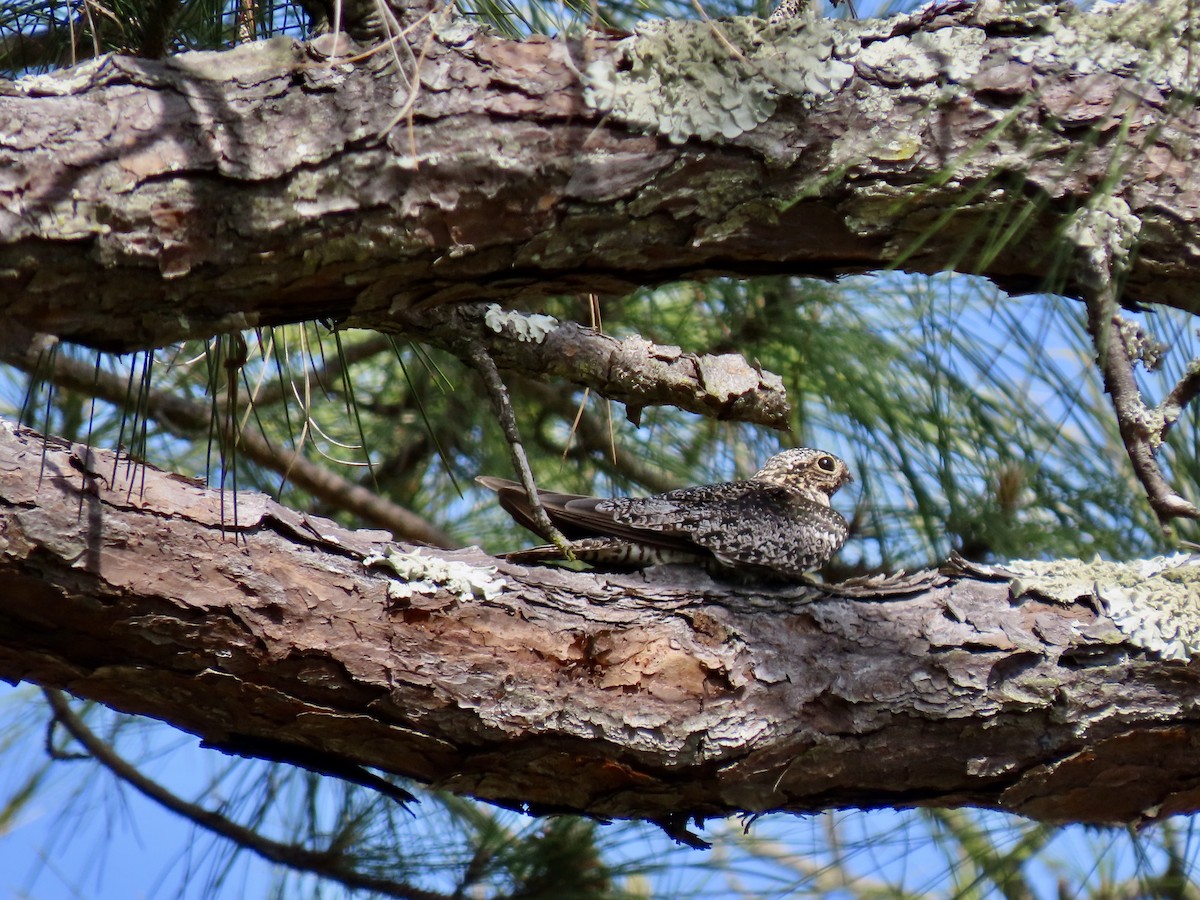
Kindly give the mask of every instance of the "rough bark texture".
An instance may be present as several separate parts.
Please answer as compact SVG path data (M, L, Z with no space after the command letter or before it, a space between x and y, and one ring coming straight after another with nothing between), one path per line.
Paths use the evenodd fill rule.
M1059 239L1064 216L1104 187L1140 221L1138 256L1127 269L1126 298L1196 309L1197 190L1198 131L1187 2L1173 0L1083 12L989 13L997 5L956 3L916 17L809 27L747 19L717 23L658 23L626 42L610 38L505 40L452 22L400 52L402 74L387 51L331 65L332 35L310 46L282 38L221 53L190 53L163 62L108 56L64 72L0 86L0 313L31 328L107 349L141 348L258 325L322 318L387 329L394 310L464 300L529 301L550 293L625 293L633 287L713 274L805 273L828 276L888 267L979 272L1012 289L1073 289Z
M1200 751L1195 663L1159 661L1128 638L1095 604L1055 603L997 581L948 577L928 590L890 599L827 597L806 588L773 591L731 587L684 568L624 577L508 566L475 550L445 552L399 547L389 564L364 566L365 555L387 551L381 533L352 533L286 510L258 495L240 496L237 527L222 527L220 495L179 477L115 464L111 454L57 445L5 427L0 438L0 677L56 686L120 709L162 718L216 745L252 753L256 740L354 762L500 803L613 817L646 817L676 828L687 818L766 810L808 811L835 807L983 805L1054 821L1136 821L1200 809Z

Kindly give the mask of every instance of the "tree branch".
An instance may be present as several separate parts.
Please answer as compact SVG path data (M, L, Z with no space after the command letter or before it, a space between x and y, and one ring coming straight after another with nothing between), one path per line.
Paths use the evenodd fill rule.
M1193 359L1187 366L1184 374L1158 407L1164 422L1164 435L1178 420L1184 408L1200 394L1200 359Z
M1103 183L1148 223L1123 287L1127 298L1193 309L1199 263L1183 249L1200 243L1200 210L1185 200L1199 192L1200 169L1187 154L1200 140L1186 82L1194 29L1184 0L977 17L974 4L951 3L912 17L796 26L735 18L720 27L754 65L749 69L714 41L704 22L659 24L624 42L609 38L504 40L456 21L424 46L418 81L400 74L385 51L350 62L331 60L282 38L218 54L184 54L162 61L106 56L57 75L23 79L0 90L0 120L22 122L22 139L0 145L0 170L27 173L9 185L0 216L0 314L61 338L113 350L138 349L260 325L328 318L385 331L412 308L481 300L509 306L580 292L610 295L685 278L792 273L824 277L888 267L931 273L949 268L985 275L1011 291L1081 292L1052 251L1066 216ZM708 121L683 90L688 83L760 101L732 104L755 122ZM1156 53L1138 42L1157 28ZM655 78L674 79L657 94L648 88ZM409 120L388 129L411 99ZM653 55L660 44L690 50Z
M1177 517L1200 518L1200 510L1180 496L1164 477L1155 457L1169 424L1161 409L1151 411L1144 402L1136 382L1131 355L1122 320L1118 313L1120 287L1133 242L1140 225L1123 202L1102 195L1090 206L1079 211L1067 232L1078 248L1076 263L1087 309L1088 330L1092 338L1105 390L1110 396L1121 436L1133 468L1146 493L1148 501L1163 525ZM1170 397L1176 400L1186 397L1191 389L1189 379L1185 378Z
M390 530L396 537L448 548L459 546L449 535L418 515L341 476L293 451L273 444L257 430L242 428L237 437L238 452L334 507L352 512L366 522ZM59 353L53 356L48 372L38 370L44 355L35 349L19 350L0 350L0 360L27 372L36 372L55 384L103 399L122 408L130 402L127 380ZM139 411L176 436L202 440L214 435L213 407L162 390L146 387ZM230 413L227 404L217 403L227 429Z
M668 405L709 417L744 421L784 430L789 427L789 408L781 377L750 365L739 354L697 355L673 346L655 344L636 336L620 340L588 327L543 316L531 316L482 304L463 304L429 310L399 312L393 318L404 334L466 358L471 344L485 347L496 366L531 378L562 378L629 406L632 417L644 406Z
M669 823L734 813L864 806L979 805L1054 821L1129 822L1200 809L1200 739L1191 721L1195 681L1179 663L1200 651L1200 617L1187 593L1197 565L1184 557L1134 565L1062 563L962 574L906 595L828 597L813 587L737 587L682 567L622 576L512 566L473 550L444 552L388 546L378 533L352 532L287 510L256 494L240 498L246 546L221 538L219 493L147 467L142 491L107 481L113 457L97 450L86 460L59 443L2 429L0 443L0 678L27 680L167 721L220 745L237 736L296 744L445 789L535 811L564 810Z
M144 796L168 810L221 837L270 861L298 871L311 873L354 888L375 891L387 896L415 900L448 900L447 896L388 879L370 876L356 869L352 858L333 842L328 850L313 851L301 845L278 842L199 805L184 800L140 772L95 735L73 711L67 699L60 691L47 689L44 693L56 719L76 741L83 746L94 760Z

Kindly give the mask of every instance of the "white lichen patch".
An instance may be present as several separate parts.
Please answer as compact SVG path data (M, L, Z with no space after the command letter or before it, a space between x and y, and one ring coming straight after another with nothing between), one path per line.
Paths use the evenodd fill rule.
M487 327L498 334L507 333L523 342L542 343L546 337L559 326L559 321L554 317L542 314L525 314L518 311L504 309L496 304L491 304L485 309L484 320Z
M799 27L791 23L768 24L758 19L743 17L708 21L660 20L642 24L633 36L622 42L622 56L616 65L607 59L593 62L586 71L585 103L636 127L664 134L673 142L682 143L691 138L732 139L758 126L773 114L781 97L792 97L808 107L842 87L853 76L853 65L845 60L859 51L859 41L829 21L818 21Z
M1070 217L1064 229L1064 236L1076 246L1088 259L1093 271L1108 273L1111 268L1111 261L1124 258L1135 243L1142 226L1140 218L1134 214L1127 203L1123 199L1109 195L1099 195L1086 207L1078 210Z
M1200 557L1186 553L1126 563L1068 560L1051 562L1015 561L1002 567L1016 576L1010 586L1014 599L1031 593L1057 603L1072 604L1084 598L1096 602L1109 616L1120 632L1133 644L1166 659L1189 660L1200 648Z
M403 580L390 582L387 589L389 600L409 600L417 596L427 596L448 593L460 601L468 601L476 597L489 600L501 595L506 584L505 579L494 577L497 569L491 566L474 566L458 560L447 560L423 554L418 548L408 552L402 552L393 547L382 554L371 554L363 560L364 567L378 566L390 569Z
M978 28L948 28L930 32L918 32L871 43L862 50L856 61L871 73L879 81L892 84L918 85L936 81L965 83L978 72L985 50L984 33Z
M1078 77L1107 72L1123 77L1134 75L1144 84L1164 86L1185 84L1193 65L1189 37L1197 26L1197 16L1189 0L1158 0L1154 3L1126 2L1073 8L1068 15L1059 14L1052 5L1044 5L1017 20L1039 25L1042 33L1012 42L1012 59L1045 70L1070 68Z
M958 95L983 71L1021 70L1135 78L1150 99L1156 89L1185 84L1193 69L1190 37L1200 25L1190 0L1161 0L1156 5L1140 2L1067 10L1051 3L1015 10L1005 3L992 15L977 14L974 23L912 29L896 26L896 19L847 23L824 19L770 23L747 17L693 21L671 20L646 23L620 45L618 58L592 60L585 72L585 102L594 109L634 127L667 135L671 141L735 139L769 119L785 96L809 108L844 87L857 69L864 76L860 107L892 86L918 91L918 98L937 104ZM1013 30L1013 39L990 37L980 23L991 21L995 31ZM1123 95L1110 114L1117 120L1131 101Z
M1062 50L1057 51L1081 74L1103 71L1125 75L1137 73L1142 78L1156 84L1180 84L1192 70L1191 37L1197 24L1197 14L1189 0L1158 0L1154 3L1121 3L1099 8L1069 18L1071 33L1065 40L1052 32Z

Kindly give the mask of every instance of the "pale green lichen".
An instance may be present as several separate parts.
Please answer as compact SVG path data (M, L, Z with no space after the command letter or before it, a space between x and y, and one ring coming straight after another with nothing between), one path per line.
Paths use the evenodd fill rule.
M1042 33L1028 36L1012 43L1012 59L1041 68L1070 68L1078 77L1109 72L1123 77L1135 74L1142 82L1164 87L1186 83L1193 68L1191 47L1200 19L1190 0L1160 0L1156 3L1131 2L1102 3L1064 15L1050 3L1028 14L1004 20L1041 29ZM999 19L989 19L989 25Z
M551 316L542 314L526 314L511 310L505 310L497 304L491 304L485 309L484 320L487 327L498 334L506 332L523 342L542 343L548 335L558 327L559 323L557 319Z
M1197 13L1190 0L1160 0L1155 4L1133 3L1109 4L1095 7L1086 14L1073 16L1068 20L1072 34L1060 38L1058 29L1051 30L1051 36L1058 38L1055 54L1082 75L1098 72L1110 72L1123 75L1136 73L1145 79L1160 85L1179 84L1189 77L1193 66L1190 49L1198 22Z
M918 156L924 148L929 116L913 116L910 107L916 104L932 109L954 102L967 94L969 84L982 67L988 48L983 30L973 26L956 26L893 35L863 33L863 48L854 59L855 67L866 75L861 87L856 86L856 107L860 112L859 127L848 130L834 141L829 157L831 166L857 165L864 157L880 162L904 162ZM878 220L873 211L865 218ZM897 85L903 85L903 91L892 90Z
M1078 210L1067 220L1063 235L1083 253L1095 273L1110 273L1113 261L1125 258L1137 239L1142 223L1123 199L1109 195L1098 195L1092 199L1088 206Z
M1064 228L1064 238L1074 245L1078 261L1076 272L1077 278L1099 297L1103 297L1112 282L1118 280L1138 238L1142 223L1124 200L1107 194L1099 194L1091 198L1087 206L1078 210L1069 217ZM1118 415L1123 422L1138 421L1150 436L1152 448L1161 444L1165 423L1161 412L1149 410L1139 396L1118 398ZM1121 340L1122 332L1118 326L1116 339ZM1105 358L1102 354L1101 365Z
M845 60L859 51L859 41L830 22L768 24L758 19L744 17L705 21L658 20L639 26L635 35L622 43L620 60L595 60L586 71L585 103L635 127L659 132L678 144L693 137L734 139L770 118L782 97L791 97L807 107L841 88L853 74L853 65Z
M930 32L918 32L868 44L859 55L856 61L873 73L875 78L886 83L922 84L940 80L948 82L964 83L977 73L985 51L985 36L982 30L975 28L945 28Z
M1167 86L1181 83L1191 64L1187 38L1199 25L1186 0L1164 0L1151 15L1143 2L1065 13L1053 5L980 16L973 24L911 30L889 27L890 20L846 23L823 19L770 23L747 17L694 21L674 20L647 22L621 44L618 57L593 60L584 74L586 104L636 128L659 132L678 144L690 139L734 139L770 119L783 97L810 108L846 85L857 69L865 74L863 96L856 98L860 108L872 104L872 94L887 94L891 86L902 85L926 103L944 102L960 94L983 67L1001 64L1004 44L990 41L983 24L1005 25L1021 35L1009 41L1011 60L1047 71L1067 68L1081 75L1107 71L1120 76L1133 73L1144 83ZM914 135L880 134L879 151L884 158L906 159L915 154ZM861 154L861 132L855 132L856 150Z
M393 570L403 581L390 581L387 590L389 600L408 600L419 595L427 596L448 593L460 601L468 601L476 597L489 600L501 595L506 584L505 580L493 577L497 569L491 566L474 566L458 560L448 560L422 554L419 548L405 553L392 547L383 554L371 554L363 560L364 566L380 566Z
M1164 659L1189 660L1200 648L1200 557L1186 553L1126 563L1068 560L1051 562L1015 561L1002 567L1015 575L1010 587L1014 599L1030 593L1061 604L1071 604L1083 599L1091 600L1104 610L1128 641Z

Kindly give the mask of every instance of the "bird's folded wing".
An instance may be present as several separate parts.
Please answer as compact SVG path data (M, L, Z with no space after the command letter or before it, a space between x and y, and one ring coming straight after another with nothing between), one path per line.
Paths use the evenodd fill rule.
M581 495L539 490L537 495L551 521L570 540L595 537L609 537L668 549L697 550L688 531L674 526L686 514L682 506L662 497L609 500ZM521 525L546 539L537 526L524 488L517 482L491 476L479 476L476 481L496 493L501 506Z
M478 476L476 482L495 492L500 505L519 525L547 540L551 537L544 533L535 521L525 488L519 482L492 476ZM572 501L591 499L583 495L538 490L538 497L550 520L570 539L595 535L594 531L575 528L568 522L559 520L559 511Z

